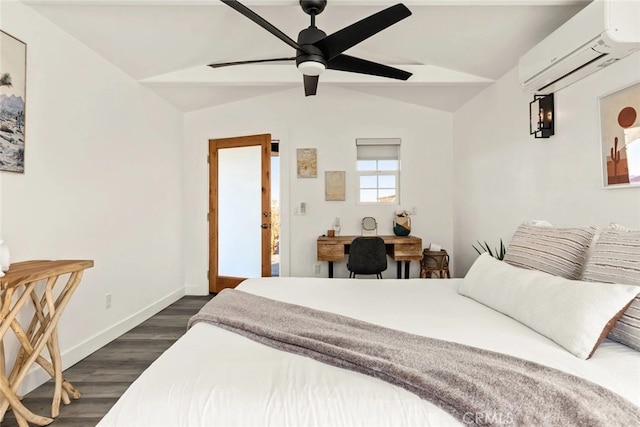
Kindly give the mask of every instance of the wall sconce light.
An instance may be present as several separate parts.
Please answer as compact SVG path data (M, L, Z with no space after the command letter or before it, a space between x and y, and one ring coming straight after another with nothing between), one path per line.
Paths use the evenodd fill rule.
M535 136L535 138L548 138L554 134L554 97L552 93L547 95L534 95L534 99L530 104L530 134Z

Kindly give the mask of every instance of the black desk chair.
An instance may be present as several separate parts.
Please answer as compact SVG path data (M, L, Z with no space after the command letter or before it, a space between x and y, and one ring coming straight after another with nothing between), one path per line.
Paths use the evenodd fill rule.
M376 274L377 278L382 279L382 272L387 269L387 261L385 244L383 239L379 237L356 237L350 245L347 267L350 272L349 278L355 278L357 274Z

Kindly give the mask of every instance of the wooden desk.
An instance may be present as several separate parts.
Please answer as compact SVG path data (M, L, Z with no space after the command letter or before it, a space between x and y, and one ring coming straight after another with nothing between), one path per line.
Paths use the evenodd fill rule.
M93 266L93 260L61 260L59 261L26 261L12 264L5 276L0 279L0 423L9 407L13 410L19 426L28 426L29 424L44 425L50 424L59 414L60 401L69 404L70 398L79 399L81 394L62 377L61 359L57 331L57 323L66 305L80 282L84 270ZM55 380L54 392L51 409L51 418L34 414L21 403L17 391L35 361ZM9 376L5 370L4 339L10 328L21 344ZM26 331L21 323L18 315L22 308L29 305L26 301L31 301L34 313ZM54 293L54 288L60 276L69 274L66 284ZM46 345L50 360L45 359L41 353Z
M422 239L414 236L393 236L376 236L382 238L385 242L387 255L397 262L397 278L402 278L402 262L405 261L405 279L409 278L410 270L410 261L422 259ZM345 256L349 251L349 247L351 243L355 238L361 236L337 236L333 237L321 236L317 240L317 261L328 261L328 277L333 278L333 261L345 261Z

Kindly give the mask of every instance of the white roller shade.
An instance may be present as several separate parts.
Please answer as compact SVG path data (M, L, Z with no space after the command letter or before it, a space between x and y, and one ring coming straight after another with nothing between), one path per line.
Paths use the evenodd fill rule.
M363 138L359 139L356 139L357 151L357 160L395 160L399 159L399 153L401 140L398 138Z

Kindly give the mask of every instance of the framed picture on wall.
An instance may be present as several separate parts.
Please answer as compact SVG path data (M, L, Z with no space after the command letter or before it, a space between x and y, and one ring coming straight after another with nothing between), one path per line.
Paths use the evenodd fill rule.
M345 201L346 199L345 175L345 171L325 171L325 201Z
M0 170L23 173L24 169L25 134L26 88L26 44L20 40L0 30Z
M603 182L604 188L621 188L635 186L640 187L640 82L616 91L600 98L601 141L602 151Z
M297 168L297 178L317 178L317 149L313 148L302 148L296 150Z

